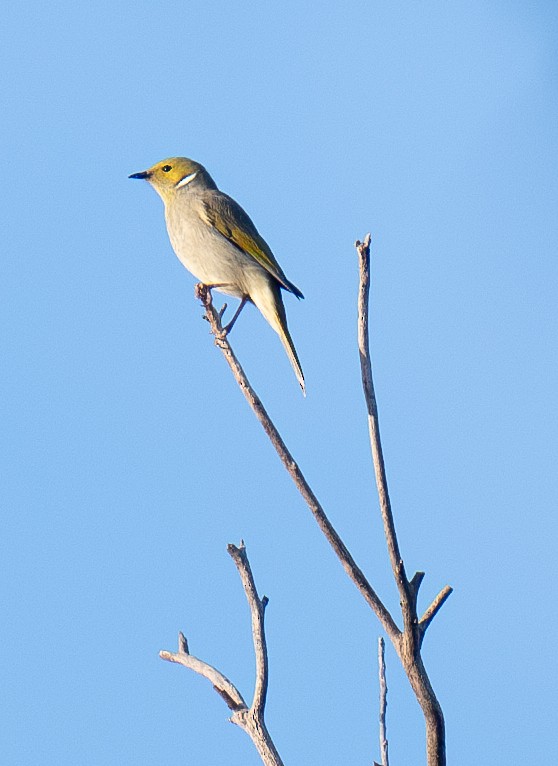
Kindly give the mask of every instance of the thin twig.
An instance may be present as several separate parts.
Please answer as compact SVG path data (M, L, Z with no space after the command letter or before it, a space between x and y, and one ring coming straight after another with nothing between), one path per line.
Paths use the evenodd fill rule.
M379 637L378 642L378 656L379 678L380 697L379 712L379 733L381 762L382 766L389 766L389 759L386 720L387 700L387 690L385 658L385 643L383 637Z
M179 650L175 653L160 651L160 657L165 660L181 664L208 679L233 713L230 720L244 730L251 738L265 766L284 766L282 761L267 729L264 718L266 696L268 681L268 665L266 643L264 628L264 613L268 597L259 598L244 545L242 542L239 547L231 544L227 548L238 569L251 612L253 640L256 659L256 678L253 702L249 709L238 689L223 674L214 667L190 654L187 640L183 634L179 633Z
M205 316L209 323L217 345L220 349L249 405L260 422L279 456L280 459L315 518L320 528L341 562L346 572L376 614L386 632L392 640L396 641L400 632L390 613L384 605L353 558L326 515L322 507L291 454L264 407L248 380L224 333L219 314L213 305L210 289L199 283L196 287L196 295L201 301L205 309Z
M429 607L427 608L419 622L419 625L421 633L421 637L423 637L428 627L440 609L451 594L453 589L450 586L446 585L435 598Z

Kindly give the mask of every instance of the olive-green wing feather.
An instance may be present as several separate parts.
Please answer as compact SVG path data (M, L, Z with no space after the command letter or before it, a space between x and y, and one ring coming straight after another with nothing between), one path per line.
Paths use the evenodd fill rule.
M212 226L231 243L253 258L278 281L280 285L300 298L304 297L301 291L292 283L286 277L265 240L260 236L255 226L250 218L240 205L227 195L217 190L207 190L202 199L203 207L207 223Z

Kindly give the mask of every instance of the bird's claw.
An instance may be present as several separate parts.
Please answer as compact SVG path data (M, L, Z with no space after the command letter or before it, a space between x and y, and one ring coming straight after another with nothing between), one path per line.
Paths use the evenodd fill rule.
M208 297L211 298L211 293L207 286L204 283L200 282L195 284L194 292L196 299L200 300L204 303L207 303Z

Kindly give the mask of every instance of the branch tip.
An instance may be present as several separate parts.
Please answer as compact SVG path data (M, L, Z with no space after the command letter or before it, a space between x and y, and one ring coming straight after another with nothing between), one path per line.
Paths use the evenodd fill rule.
M425 573L421 571L416 571L409 583L412 591L416 597L425 575Z
M238 546L230 542L227 546L227 551L233 558L237 557L241 557L246 555L246 547L244 541L245 540L241 540Z
M187 639L185 635L181 632L179 632L178 641L179 652L183 653L188 655L190 653Z
M453 591L453 587L446 585L438 594L424 613L419 622L419 626L421 633L421 637L424 637L425 632L436 615Z
M356 249L362 252L369 249L371 242L371 234L369 231L365 236L363 241L357 240L354 245Z

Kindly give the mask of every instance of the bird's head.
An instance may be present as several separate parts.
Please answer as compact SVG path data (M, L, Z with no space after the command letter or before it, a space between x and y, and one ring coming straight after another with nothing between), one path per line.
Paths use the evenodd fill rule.
M194 188L216 188L215 184L203 166L199 163L184 157L171 157L157 163L147 170L128 176L130 178L147 180L164 200L168 201L178 192L189 187Z

